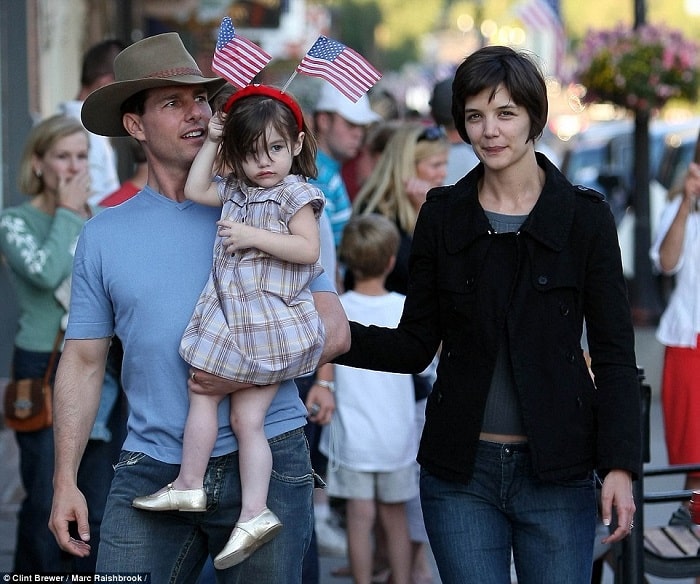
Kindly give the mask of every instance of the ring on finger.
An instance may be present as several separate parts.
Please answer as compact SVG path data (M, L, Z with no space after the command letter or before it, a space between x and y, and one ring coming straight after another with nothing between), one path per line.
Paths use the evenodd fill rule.
M191 375L190 373L190 378L192 381L196 383L196 372L194 371L192 371Z

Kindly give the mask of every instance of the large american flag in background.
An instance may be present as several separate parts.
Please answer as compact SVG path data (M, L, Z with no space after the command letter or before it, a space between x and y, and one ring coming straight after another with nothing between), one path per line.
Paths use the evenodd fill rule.
M561 76L564 72L566 49L566 33L561 18L559 0L524 0L515 6L515 12L520 19L530 32L536 35L550 35L553 43L553 62L551 66L552 73Z
M355 51L339 42L321 35L314 43L297 67L296 72L325 79L353 102L357 102L361 96L371 88L382 76L365 58Z
M272 57L260 47L244 37L235 34L234 26L230 17L225 17L222 21L219 32L212 62L212 70L234 86L241 88L247 86L258 73L265 67Z

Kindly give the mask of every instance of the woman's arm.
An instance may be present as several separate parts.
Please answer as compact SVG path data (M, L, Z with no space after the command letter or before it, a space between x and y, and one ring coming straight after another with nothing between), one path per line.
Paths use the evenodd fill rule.
M72 248L85 220L73 212L62 209L57 209L46 237L40 237L33 232L30 225L21 213L8 210L0 219L0 250L14 273L38 288L53 290L71 273L73 261Z
M320 252L320 242L319 227L311 204L307 204L297 211L290 220L288 225L290 233L274 233L267 230L228 220L222 220L218 222L220 235L225 238L224 244L227 252L233 254L236 250L254 248L269 254L281 260L301 264L311 264L318 260Z
M582 287L584 314L587 339L596 389L597 441L597 468L627 470L635 477L640 476L642 467L641 452L641 420L639 413L641 407L637 365L634 349L634 332L626 284L623 275L615 222L608 206L594 204L590 207L596 211L590 218L597 225L589 236L588 243L589 248L585 262L585 278Z
M402 373L420 373L431 363L443 338L442 321L440 306L440 290L437 284L443 263L439 258L443 252L441 243L444 239L442 218L448 214L442 210L443 198L434 198L421 207L412 242L409 271L410 280L401 320L397 328L364 325L351 321L351 349L334 360L335 363L361 368Z
M213 169L223 130L223 121L219 114L215 114L210 120L207 137L204 144L196 156L191 166L185 186L184 193L187 199L209 206L221 206L221 201L218 194L218 186L213 180Z
M700 165L691 162L684 182L682 194L683 199L670 227L663 240L659 249L659 265L664 273L671 273L676 268L681 257L685 235L686 225L688 217L695 207L697 197L700 193Z

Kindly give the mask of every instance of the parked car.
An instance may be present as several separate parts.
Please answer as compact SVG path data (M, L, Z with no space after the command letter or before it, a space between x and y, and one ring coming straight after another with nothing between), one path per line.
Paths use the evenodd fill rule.
M633 120L622 120L595 124L574 138L563 156L562 171L572 182L593 188L604 194L618 223L622 220L629 207L634 204L634 179L635 157ZM672 173L686 165L692 157L692 151L700 126L700 117L678 122L652 121L649 128L649 175L651 181L658 181L663 174L662 184L668 189L666 182L676 180Z

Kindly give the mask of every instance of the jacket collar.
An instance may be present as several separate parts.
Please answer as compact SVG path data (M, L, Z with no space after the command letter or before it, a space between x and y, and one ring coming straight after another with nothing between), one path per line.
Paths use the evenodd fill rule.
M563 174L541 153L537 153L537 162L545 171L545 182L540 197L523 225L521 230L543 245L559 252L564 246L568 238L574 215L574 192L573 187ZM477 185L483 173L483 164L480 163L469 173L453 186L446 188L454 197L446 206L446 224L445 231L447 252L454 253L469 245L476 239L490 232L491 226L478 200Z

